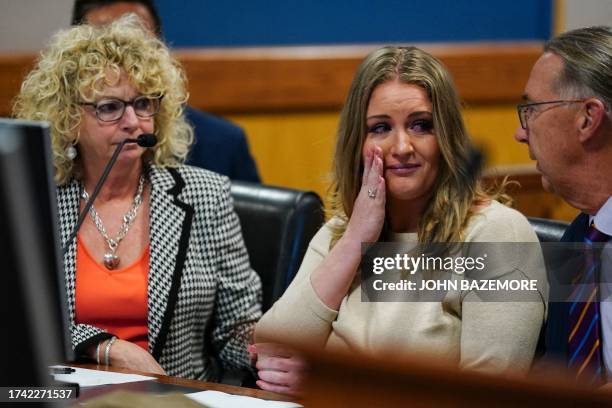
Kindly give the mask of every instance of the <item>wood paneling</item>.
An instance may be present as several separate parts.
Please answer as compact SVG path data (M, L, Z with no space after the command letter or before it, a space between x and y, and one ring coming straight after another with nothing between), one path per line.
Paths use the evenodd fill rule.
M341 107L356 68L365 55L377 46L327 46L305 47L292 47L223 49L200 49L176 50L175 55L184 64L189 80L190 104L201 109L224 114L237 113L336 110ZM473 44L419 45L444 61L452 73L462 98L467 104L511 102L518 101L532 65L541 51L541 43L477 43ZM0 55L0 114L6 116L10 111L10 101L18 91L20 82L35 58L34 54Z
M514 166L506 166L489 169L485 174L484 181L487 184L499 184L507 175L509 181L517 182L510 185L507 192L511 195L514 201L514 207L526 216L529 216L570 221L577 215L578 210L570 206L566 203L558 196L543 189L540 174L536 169L534 165L516 165Z
M285 111L336 110L342 106L349 86L358 64L375 46L339 46L335 47L307 47L255 49L177 51L176 55L184 64L190 80L191 104L204 109L224 113L268 111L272 112ZM453 76L462 98L468 104L476 103L515 102L519 100L531 67L541 52L541 45L533 43L517 44L487 44L421 45L427 50L439 58L446 64Z
M29 70L32 69L33 63L36 56L33 54L0 54L0 116L10 116L11 110L11 100L18 94L22 80Z

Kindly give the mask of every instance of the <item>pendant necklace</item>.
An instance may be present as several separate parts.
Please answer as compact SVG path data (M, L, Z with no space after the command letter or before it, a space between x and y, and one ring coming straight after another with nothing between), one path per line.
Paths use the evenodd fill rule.
M103 261L104 266L110 270L116 269L120 263L120 258L116 253L119 244L124 239L137 215L137 212L142 202L142 195L144 188L145 177L141 174L139 181L138 187L132 204L129 210L123 217L123 222L116 237L111 239L107 233L106 229L99 215L92 204L90 208L89 213L97 229L105 240L109 250L104 254ZM83 185L81 198L86 201L90 198Z

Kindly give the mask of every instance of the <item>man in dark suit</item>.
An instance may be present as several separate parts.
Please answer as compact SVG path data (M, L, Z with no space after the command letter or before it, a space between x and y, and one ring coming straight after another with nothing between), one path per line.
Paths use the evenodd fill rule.
M194 128L195 143L187 159L187 164L204 168L227 176L233 180L261 182L255 162L250 153L245 133L240 127L218 116L186 106L185 111L185 116L187 120ZM76 0L73 7L72 24L89 23L95 25L104 25L127 13L133 13L140 17L147 28L161 38L161 21L152 0Z
M612 31L609 27L589 27L566 32L552 39L545 45L544 52L535 63L525 88L524 98L526 103L517 106L521 125L515 135L515 140L528 145L531 158L536 160L544 188L558 194L571 205L582 212L567 229L562 242L582 242L595 248L591 243L604 242L601 246L606 246L612 231ZM607 376L612 380L612 305L609 288L605 282L612 282L612 261L605 249L602 256L597 255L587 260L583 253L582 268L572 269L574 280L593 291L591 297L574 291L568 298L561 299L556 287L552 286L546 333L546 356L563 359L577 378L593 383L601 383ZM551 280L562 280L558 275Z

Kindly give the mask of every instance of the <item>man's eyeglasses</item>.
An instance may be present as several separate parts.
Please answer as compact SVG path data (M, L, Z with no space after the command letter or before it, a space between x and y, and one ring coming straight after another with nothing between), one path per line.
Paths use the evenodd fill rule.
M90 106L94 107L96 116L100 121L107 122L111 122L120 120L125 112L126 106L132 106L136 115L141 118L148 118L153 116L159 112L161 101L163 95L158 96L140 96L135 98L130 101L126 101L114 98L110 99L104 99L95 103L91 103L81 102L80 105Z
M537 106L549 104L558 104L577 103L584 102L586 99L579 99L575 100L558 100L539 102L520 104L516 106L521 126L523 129L527 129L527 121L532 115L536 111L535 107Z

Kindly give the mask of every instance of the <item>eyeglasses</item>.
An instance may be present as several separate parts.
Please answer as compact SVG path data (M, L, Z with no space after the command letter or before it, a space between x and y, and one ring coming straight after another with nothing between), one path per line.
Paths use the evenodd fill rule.
M94 107L96 116L100 121L107 122L111 122L120 120L124 114L126 106L132 106L136 115L141 118L148 118L153 116L159 112L163 95L158 96L139 96L129 101L125 101L117 98L105 99L95 103L91 103L81 102L80 105L90 106Z
M520 104L516 106L519 119L522 128L527 130L527 121L536 111L535 107L537 106L549 104L559 104L576 103L580 103L585 101L585 99L578 99L576 100L558 100Z

